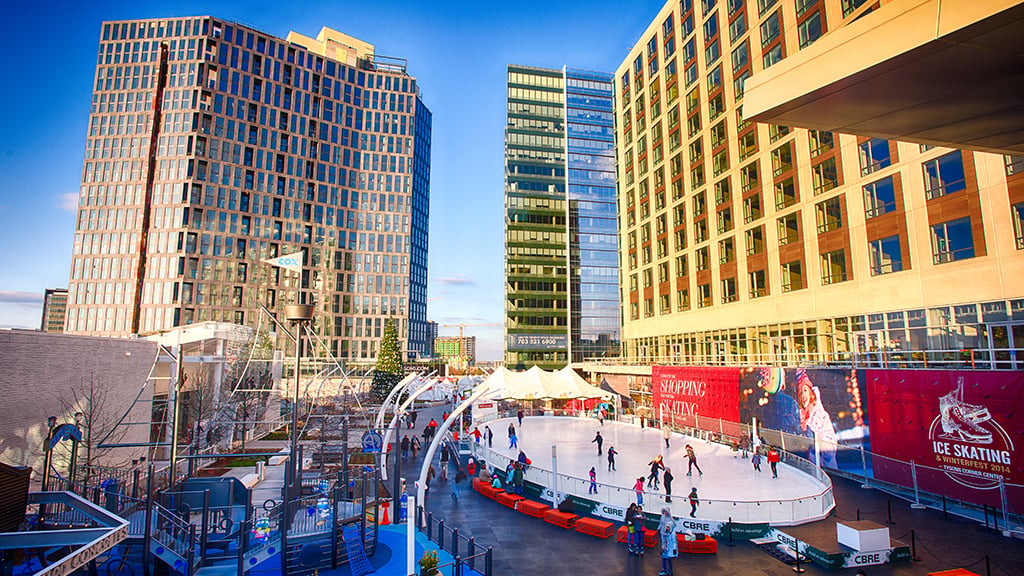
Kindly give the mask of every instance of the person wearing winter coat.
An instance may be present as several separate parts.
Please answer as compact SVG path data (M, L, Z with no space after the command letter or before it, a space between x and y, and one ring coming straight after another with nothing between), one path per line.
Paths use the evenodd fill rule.
M675 532L675 523L671 515L671 510L667 507L661 508L661 518L658 528L662 552L661 556L662 560L662 569L659 573L659 576L672 576L673 572L672 559L678 555L678 544Z
M648 477L647 486L651 487L653 482L653 488L657 491L659 482L659 472L665 468L663 461L662 455L658 455L656 458L649 462L650 470L650 474Z
M666 495L665 501L668 503L671 503L671 499L672 487L673 476L670 468L666 467L663 476L663 483Z

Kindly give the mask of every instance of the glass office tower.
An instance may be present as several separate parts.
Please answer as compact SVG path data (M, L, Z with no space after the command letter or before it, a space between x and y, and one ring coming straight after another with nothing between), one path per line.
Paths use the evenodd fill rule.
M618 315L612 91L610 75L576 70L555 70L512 65L508 67L508 121L506 129L505 204L506 211L505 304L506 366L517 370L536 365L549 370L589 356L602 356L618 349Z

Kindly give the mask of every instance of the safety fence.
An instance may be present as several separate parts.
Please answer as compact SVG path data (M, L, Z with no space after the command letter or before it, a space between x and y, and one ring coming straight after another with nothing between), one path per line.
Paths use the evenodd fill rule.
M456 576L460 576L478 573L484 576L492 576L493 547L485 547L477 544L474 537L468 537L459 533L459 528L447 525L443 519L434 517L433 512L426 512L422 506L417 506L417 525L422 532L442 550L452 555L454 561L437 566L441 574Z

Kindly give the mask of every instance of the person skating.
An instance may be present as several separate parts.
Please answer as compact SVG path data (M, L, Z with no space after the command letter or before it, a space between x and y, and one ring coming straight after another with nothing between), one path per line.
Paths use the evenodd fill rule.
M760 466L762 458L759 451L755 450L752 455L751 460L753 467L755 471L760 472L761 470Z
M614 449L611 445L607 454L608 464L608 471L616 470L615 465L615 456L618 452Z
M493 448L493 432L489 426L485 426L485 434L488 444L488 448Z
M672 500L671 496L673 476L670 468L666 467L663 476L663 483L666 495L665 501L670 504Z
M588 494L595 494L598 492L597 488L596 475L596 471L595 467L592 467L589 472L590 484L588 491Z
M699 475L703 476L702 475L702 471L697 463L697 459L693 449L691 445L687 444L685 448L686 450L686 456L688 460L688 471L687 476L691 476L693 468L697 468Z
M517 417L520 428L521 428L523 423L524 417L525 415L523 410L521 409L520 408L517 412Z
M515 435L516 431L514 424L510 423L508 427L507 433L510 438L514 435Z
M670 446L671 429L666 423L662 427L662 433L665 444L665 448L668 449Z
M672 576L673 570L672 563L672 559L678 555L678 544L675 532L675 523L671 515L671 510L667 507L661 508L661 517L658 528L662 551L661 555L662 563L662 569L658 576Z
M638 506L642 506L643 504L644 481L644 477L642 476L638 478L633 487L635 492Z
M595 437L592 441L592 443L597 443L598 455L602 455L602 446L604 440L599 430L597 431Z
M772 472L773 478L778 478L777 464L780 460L780 455L775 447L771 447L768 452L767 456L767 460L770 465Z
M509 444L509 449L517 448L518 446L516 433L513 430L510 434L509 438L510 446Z
M699 505L699 499L696 487L693 487L688 497L689 502L691 506L691 511L690 516L695 518L695 513Z
M647 486L652 487L656 490L658 489L659 479L659 471L665 468L663 461L662 455L658 455L656 458L649 462L650 469L650 473L648 477Z

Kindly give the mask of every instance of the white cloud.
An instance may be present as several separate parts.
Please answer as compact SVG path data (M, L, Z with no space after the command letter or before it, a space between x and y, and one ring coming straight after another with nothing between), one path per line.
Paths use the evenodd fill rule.
M79 201L79 194L76 192L68 192L61 195L58 205L63 210L68 211L73 213L77 212Z

